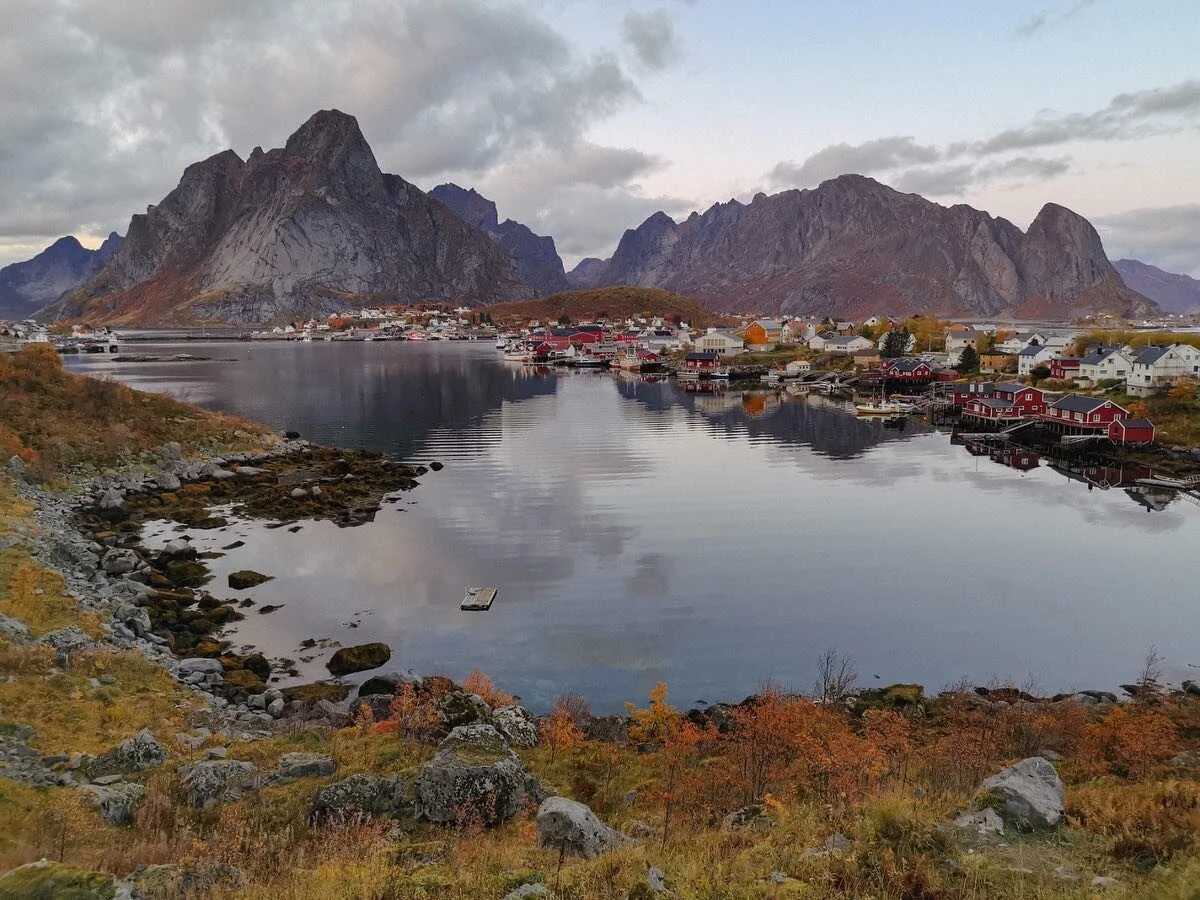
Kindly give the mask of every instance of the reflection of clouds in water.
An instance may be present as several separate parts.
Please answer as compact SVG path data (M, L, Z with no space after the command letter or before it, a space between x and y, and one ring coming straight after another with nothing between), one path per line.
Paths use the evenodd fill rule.
M661 633L652 632L630 625L622 625L610 631L575 629L571 628L555 629L548 635L544 645L545 662L563 669L598 667L614 668L630 672L653 673L662 671L662 666L668 655L665 636Z
M672 561L659 553L642 554L636 562L635 571L625 580L625 593L627 597L645 598L666 597L669 591L668 584Z

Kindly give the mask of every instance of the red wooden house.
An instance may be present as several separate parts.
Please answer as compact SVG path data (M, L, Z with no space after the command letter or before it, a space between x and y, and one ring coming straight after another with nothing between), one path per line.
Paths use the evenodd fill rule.
M995 398L1009 403L1019 415L1024 416L1040 415L1046 411L1046 404L1043 392L1039 389L1014 382L995 385L994 392Z
M686 370L700 372L710 372L716 369L720 366L720 355L715 352L690 352L685 357L684 363Z
M912 358L894 358L883 360L881 368L884 379L914 382L928 382L934 378L934 373L929 364L921 360Z
M1063 380L1073 379L1079 375L1081 362L1080 358L1070 357L1049 360L1050 377L1054 379Z
M982 381L984 382L964 382L956 383L951 386L953 401L956 406L963 407L968 401L976 399L993 399L995 386L992 382Z
M1129 413L1121 406L1106 399L1075 394L1070 394L1051 404L1047 409L1043 417L1044 421L1072 429L1078 429L1086 431L1106 431L1115 420L1129 418Z
M1126 418L1115 420L1109 424L1107 433L1110 440L1115 443L1124 445L1128 444L1141 445L1153 443L1155 435L1155 426L1147 419L1136 419Z

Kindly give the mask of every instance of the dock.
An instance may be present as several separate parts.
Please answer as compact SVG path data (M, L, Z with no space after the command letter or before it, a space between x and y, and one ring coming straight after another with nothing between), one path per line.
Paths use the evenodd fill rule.
M460 608L465 611L484 611L489 610L497 595L497 589L489 586L484 588L468 588Z

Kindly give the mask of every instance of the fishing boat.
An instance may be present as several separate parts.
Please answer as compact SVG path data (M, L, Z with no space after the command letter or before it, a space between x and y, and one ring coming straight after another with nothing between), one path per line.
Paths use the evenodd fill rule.
M719 379L728 380L731 376L730 369L722 367L712 370L709 376L714 379Z
M497 595L497 589L493 587L480 587L476 588L468 586L460 608L466 611L484 611L489 610Z

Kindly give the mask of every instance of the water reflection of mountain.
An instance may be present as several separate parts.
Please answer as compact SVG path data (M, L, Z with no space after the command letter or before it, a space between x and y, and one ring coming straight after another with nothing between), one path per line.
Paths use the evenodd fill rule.
M364 343L324 348L255 348L235 365L215 371L211 397L203 404L211 408L235 412L280 428L294 429L317 442L385 451L405 456L418 452L432 430L454 433L473 431L476 442L482 437L481 421L507 403L555 393L558 379L552 372L521 367L467 353L441 352L444 348Z
M883 422L859 418L837 405L828 404L820 398L793 399L772 391L736 391L728 390L706 393L684 391L669 383L623 380L618 383L618 391L626 398L642 404L649 411L662 412L678 407L703 418L710 429L717 429L729 435L744 434L752 438L769 438L780 444L807 446L817 453L834 458L853 458L884 442L904 439L909 435L927 433L933 429L914 419L905 420L903 429L885 428Z

